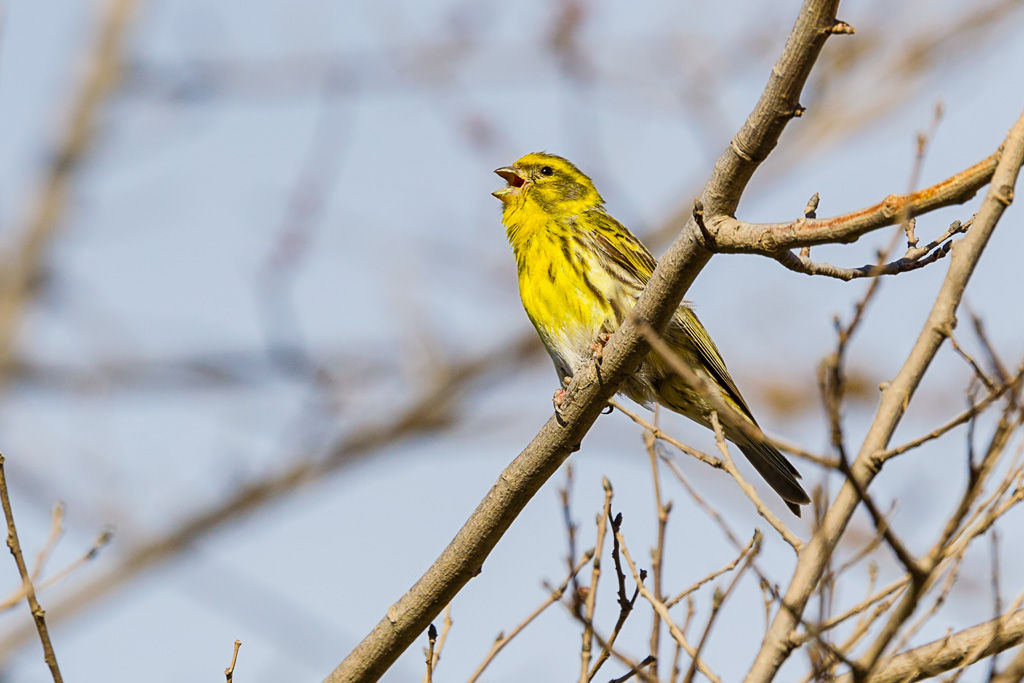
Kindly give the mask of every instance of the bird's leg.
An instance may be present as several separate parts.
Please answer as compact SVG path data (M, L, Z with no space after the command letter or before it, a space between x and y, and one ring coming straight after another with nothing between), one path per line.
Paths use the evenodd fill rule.
M594 359L599 360L603 357L603 350L610 338L612 334L603 332L599 333L595 341L591 343L590 348Z
M562 381L564 387L559 389L554 393L552 401L555 408L557 411L563 403L566 393L566 387L568 387L572 379L570 376L565 376Z

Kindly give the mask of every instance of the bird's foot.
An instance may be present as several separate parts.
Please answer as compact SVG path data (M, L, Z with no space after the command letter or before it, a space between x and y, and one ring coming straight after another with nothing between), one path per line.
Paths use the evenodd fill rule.
M554 406L556 410L560 409L561 405L563 404L566 393L566 389L560 387L554 394L552 400Z
M572 376L564 376L562 380L563 387L557 390L554 394L552 400L554 406L557 412L563 403L566 395L566 390L572 380Z
M597 360L601 360L603 356L603 351L612 334L607 333L600 333L595 341L591 343L590 347L593 357Z

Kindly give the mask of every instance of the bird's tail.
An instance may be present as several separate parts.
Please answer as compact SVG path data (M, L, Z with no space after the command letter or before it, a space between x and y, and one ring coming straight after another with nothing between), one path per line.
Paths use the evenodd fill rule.
M771 444L753 440L745 436L740 436L734 442L761 476L783 499L790 510L797 516L801 516L800 505L810 503L810 498L797 480L801 476L794 466Z

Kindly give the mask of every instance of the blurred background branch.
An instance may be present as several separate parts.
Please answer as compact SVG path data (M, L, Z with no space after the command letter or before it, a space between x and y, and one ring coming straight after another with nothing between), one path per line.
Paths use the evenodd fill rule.
M54 500L69 500L66 539L51 552L50 567L74 567L102 525L117 525L117 541L98 558L43 593L65 675L125 677L142 669L174 681L223 668L223 644L241 636L264 679L319 679L428 561L548 409L554 378L516 299L514 274L494 205L492 169L538 148L568 155L599 181L611 209L659 253L691 214L693 195L764 84L764 75L792 21L793 7L648 3L628 11L603 1L508 6L488 2L372 3L218 6L184 0L148 4L116 0L43 9L18 2L4 9L0 81L5 143L0 149L0 383L0 431L24 539L47 539ZM929 186L993 150L1020 100L993 76L1021 59L1015 35L1024 15L1020 0L973 3L870 2L844 8L857 35L830 42L801 102L805 109L744 198L743 221L792 221L812 193L821 192L823 216L865 206L904 182L913 137L941 98L947 110L920 186ZM691 294L769 433L818 455L830 444L810 360L832 350L831 314L847 309L860 287L794 277L770 260L731 256L704 272ZM468 677L500 629L519 622L525 605L540 604L536 576L565 577L564 557L535 549L563 543L555 498L544 491L466 598L440 676ZM880 380L891 375L948 262L898 277L874 302L845 367L845 436L852 441L865 428ZM703 521L669 526L661 564L696 580L732 562L761 519L711 467L678 462L704 503L680 496L671 518ZM600 510L602 475L613 478L630 548L658 547L650 497L649 464L633 422L611 415L577 461L578 510ZM963 481L962 449L949 447L964 427L896 460L872 489L913 553ZM958 329L957 341L998 387L1011 378L990 367L989 350L1017 352L1020 326L1000 302L1014 285L1020 231L1006 230L971 286L971 303L990 326L988 340ZM835 560L855 562L834 599L835 615L902 579L869 518L855 514ZM963 413L963 384L977 373L958 356L942 353L895 440L905 444ZM579 645L579 636L548 609L489 665L488 676L524 678ZM909 649L994 616L976 580L989 566L964 544L960 576L930 621L905 644ZM789 575L787 551L768 543L716 622L714 633L760 643L763 609L737 620L738 606L779 600L757 582ZM0 674L12 681L30 680L40 666L31 623L13 611L0 616ZM642 661L653 629L646 613L625 626L601 675L623 675ZM882 597L838 627L832 647L875 633ZM872 263L882 234L840 251L815 247L814 262ZM744 665L711 638L701 655L724 680L737 680ZM969 528L983 534L989 514L1002 510L1011 540L1016 486L1010 482ZM672 608L675 622L707 623L710 590ZM660 434L710 454L714 441L667 419ZM1001 545L1003 587L1018 587L1024 560L1009 541ZM841 478L817 455L808 481L832 496ZM947 210L917 228L926 241L969 213ZM595 648L618 611L608 590L597 607ZM637 676L670 676L673 640ZM967 417L980 442L996 427L993 410ZM823 671L840 671L829 648L807 635ZM423 673L419 652L395 668L396 680ZM157 650L170 641L191 657L165 661ZM735 550L705 506L742 541ZM663 593L684 588L666 572Z

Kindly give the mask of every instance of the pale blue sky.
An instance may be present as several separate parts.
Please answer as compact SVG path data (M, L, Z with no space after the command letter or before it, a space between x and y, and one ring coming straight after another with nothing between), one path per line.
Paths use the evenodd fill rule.
M277 243L298 176L311 153L317 159L307 252L287 292L297 324L279 335L300 340L337 375L340 387L328 397L257 362L234 385L197 388L17 382L7 388L0 409L0 448L6 456L23 545L34 550L45 536L49 504L68 501L68 529L51 566L71 560L108 521L120 529L115 542L79 579L112 565L122 551L293 458L322 448L346 429L398 410L415 395L432 363L500 347L527 329L493 191L502 183L490 170L540 148L568 156L593 176L613 215L646 234L689 198L753 104L799 3L592 2L581 36L598 78L588 88L567 80L543 40L554 16L548 3L160 1L142 3L128 40L129 77L99 113L96 143L71 191L68 212L50 253L50 284L26 317L19 348L36 363L87 372L108 363L238 353L261 359L269 341L260 271ZM145 575L87 614L52 627L66 680L220 680L234 638L244 641L236 681L320 681L432 561L506 465L547 419L556 379L546 359L487 380L457 404L458 424L452 431L395 445L207 538L180 559ZM796 166L773 158L756 178L739 212L747 220L780 220L797 216L812 192L822 196L819 215L839 214L906 188L915 133L927 126L937 99L946 113L925 165L923 183L936 182L992 153L1021 109L1007 76L1024 66L1024 42L1006 36L1022 20L1019 10L985 44L959 50L867 128L815 147L799 133L846 112L816 108L813 91L779 147L807 145ZM813 392L817 360L833 345L832 314L847 316L865 284L799 277L766 258L723 256L712 260L689 294L767 430L824 451L827 441L820 409L794 420L773 410L760 386L782 379ZM6 2L0 23L0 232L7 246L20 230L95 30L97 2ZM437 681L465 680L501 630L509 630L544 598L539 580L561 581L565 539L556 493L562 476L541 491L453 605L455 623ZM604 475L612 479L633 557L646 560L654 529L649 470L638 429L619 414L602 418L574 459L581 546L589 548ZM895 374L923 321L946 266L940 264L887 282L851 351L850 364L878 382ZM896 524L918 550L931 540L942 500L961 485L963 435L891 465L876 483L879 500L900 499ZM993 240L967 296L1010 363L1021 355L1021 219L1011 209ZM579 630L554 607L492 664L487 681L566 680L578 666ZM735 555L680 488L667 481L665 496L677 503L669 527L666 585L680 589ZM736 680L748 665L763 625L758 584L747 578L732 597L706 653L724 680ZM912 437L961 409L968 369L944 351L896 438ZM687 460L683 467L746 539L762 521L729 479ZM840 14L859 29L855 40L878 41L863 60L880 60L901 45L872 18L887 2L852 4ZM989 617L988 593L964 589L921 638ZM0 668L12 683L48 680L34 641ZM881 233L851 246L815 249L815 258L860 266L885 239ZM768 530L762 566L784 582L793 554ZM882 91L887 74L869 70L849 86L847 107ZM705 110L689 106L681 72L700 69L711 83L692 92L713 95ZM919 221L918 235L930 238L972 209L947 209ZM386 680L410 680L423 674L419 643L394 666ZM327 99L315 63L336 56L343 91ZM628 650L642 651L651 617L641 608L621 641ZM713 447L708 433L670 415L667 429L701 448ZM1020 551L1004 544L1007 595L1024 584ZM865 430L871 404L848 410L850 443ZM768 38L762 49L740 50L735 41L760 25ZM29 617L21 607L0 617L0 640ZM204 61L229 61L245 73L223 81ZM610 581L601 587L603 624L614 621ZM987 578L987 548L981 545L967 565ZM16 585L13 563L0 561L0 585ZM890 20L928 23L908 5ZM44 595L43 606L74 589L75 580ZM840 601L858 600L863 588L853 580ZM799 656L784 671L786 681L805 669ZM803 465L812 486L820 474Z

